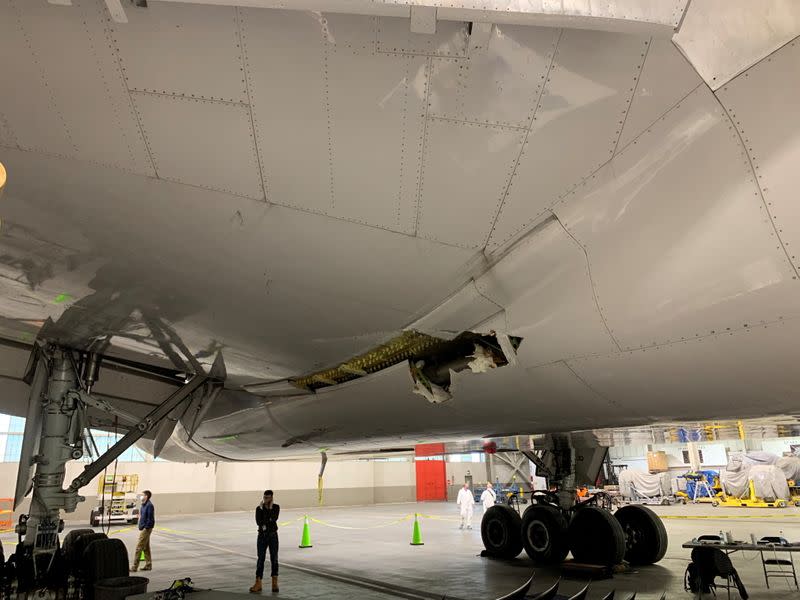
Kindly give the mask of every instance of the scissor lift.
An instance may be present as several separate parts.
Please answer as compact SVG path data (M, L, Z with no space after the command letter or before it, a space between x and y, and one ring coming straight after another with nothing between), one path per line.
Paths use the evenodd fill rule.
M90 515L90 526L95 527L111 524L131 524L137 522L139 510L137 503L136 493L138 489L138 474L119 474L115 476L111 475L100 478L98 482L98 503Z

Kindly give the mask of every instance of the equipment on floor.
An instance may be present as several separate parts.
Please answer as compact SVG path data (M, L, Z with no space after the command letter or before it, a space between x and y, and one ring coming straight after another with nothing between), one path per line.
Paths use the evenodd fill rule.
M678 501L672 492L668 473L657 473L653 474L632 469L625 469L618 474L620 499L625 503L660 505L669 505Z
M313 547L311 541L310 532L309 519L307 515L304 518L304 522L301 539L299 547L300 549Z
M690 471L678 477L686 480L686 488L685 492L677 492L676 496L683 498L687 501L695 503L704 502L711 503L716 496L722 492L719 472L711 470L701 470L697 471Z
M782 470L787 480L787 484L789 488L789 500L797 506L800 506L800 456L780 457L776 462L776 466Z
M98 482L98 489L97 504L90 514L89 522L90 526L95 527L111 524L133 524L138 521L139 505L137 494L139 478L137 474L118 474L101 477Z
M0 498L0 531L7 531L13 529L13 510L14 498Z
M723 489L722 494L711 503L715 506L770 508L782 508L787 506L790 495L788 485L782 470L773 464L758 464L749 466L745 463L734 463L734 471L729 468L722 472L720 477Z

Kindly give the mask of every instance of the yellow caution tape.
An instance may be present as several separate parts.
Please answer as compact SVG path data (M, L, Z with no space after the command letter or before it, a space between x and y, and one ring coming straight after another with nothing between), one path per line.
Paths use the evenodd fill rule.
M339 525L320 520L313 517L309 517L309 521L325 526L338 529L353 530L366 530L386 527L394 525L413 519L413 515L409 514L399 519L376 525L364 527L358 527Z
M419 514L418 516L425 519L445 521L458 522L460 521L460 518L454 517L445 517L433 515L427 515Z

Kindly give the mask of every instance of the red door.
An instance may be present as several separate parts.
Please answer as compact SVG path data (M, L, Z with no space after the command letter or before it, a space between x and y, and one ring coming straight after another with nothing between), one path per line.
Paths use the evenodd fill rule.
M418 501L446 501L447 497L445 461L443 453L444 449L444 444L425 444L416 446L415 453L417 458L415 462L416 472L416 495Z

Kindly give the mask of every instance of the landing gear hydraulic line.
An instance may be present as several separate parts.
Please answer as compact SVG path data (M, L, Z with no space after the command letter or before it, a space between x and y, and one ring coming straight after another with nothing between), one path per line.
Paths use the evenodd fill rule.
M211 387L222 385L213 375L196 374L143 418L120 411L102 399L92 395L91 390L99 375L100 357L90 352L78 357L73 350L55 345L35 346L28 364L26 379L31 389L14 505L15 510L28 493L32 492L30 508L27 515L21 515L15 529L19 539L16 550L2 570L4 594L30 595L34 593L66 591L69 579L58 537L64 526L60 511L74 512L79 502L86 500L77 492L151 430L177 407L192 397L195 392L209 382ZM63 488L67 461L83 458L85 441L89 437L87 413L90 407L115 415L130 425L128 432L113 446L85 467L67 488Z

